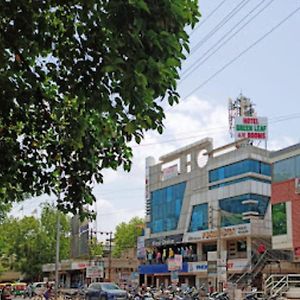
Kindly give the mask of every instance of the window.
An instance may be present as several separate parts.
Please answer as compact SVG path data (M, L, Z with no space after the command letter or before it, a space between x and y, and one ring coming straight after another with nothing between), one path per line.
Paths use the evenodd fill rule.
M264 216L266 212L269 202L269 197L261 195L255 194L245 194L237 196L228 198L220 199L219 202L219 206L221 210L221 226L229 226L241 224L250 222L248 220L243 220L243 213L251 211L256 211L260 216ZM257 201L257 204L242 204L246 200L253 200Z
M271 168L270 164L255 160L248 159L246 160L241 161L228 165L209 171L209 182L212 182L225 179L228 178L246 173L251 172L268 176L271 176Z
M272 207L272 220L273 234L274 236L287 234L287 222L286 207L286 203L277 203L279 204L274 204Z
M181 183L158 190L151 193L151 221L149 225L152 233L164 232L165 231L176 230L178 221L180 215L186 184L185 182Z
M300 155L276 162L273 167L273 181L276 182L284 181L290 179L298 177L300 177Z
M246 176L248 177L244 177L229 181L218 184L217 184L210 186L209 185L209 190L210 190L226 186L233 184L240 183L238 182L248 181L253 180L251 181L261 182L269 184L271 184L271 180L269 180L258 178L251 176Z
M202 204L201 204L193 206L193 207L190 224L189 229L190 232L208 229L208 204L206 203Z
M246 252L247 250L247 242L245 241L237 241L237 251L240 252Z

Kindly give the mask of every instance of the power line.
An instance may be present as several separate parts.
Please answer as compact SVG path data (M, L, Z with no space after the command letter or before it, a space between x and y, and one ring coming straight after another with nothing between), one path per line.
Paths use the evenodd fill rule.
M235 29L242 23L247 19L247 17L251 15L257 8L263 4L266 0L262 0L262 1L243 17L242 17L238 23L237 23L211 47L204 53L202 58L197 63L186 70L183 74L184 75L181 79L179 84L183 82L182 81L186 80L189 76L191 74L207 61L207 60L222 48L234 37L243 29L249 24L258 16L269 6L270 6L273 1L274 3L274 0L269 1L265 6L261 8L258 12L243 25L231 35L222 43L221 42ZM213 50L215 51L211 53L209 53ZM215 49L214 49L217 45L218 47Z
M203 87L214 78L219 74L229 67L232 64L254 47L261 42L268 36L272 33L287 21L300 10L300 7L299 7L293 11L276 25L258 39L244 50L241 52L218 70L213 74L194 89L187 95L186 95L184 99L185 99L189 97L195 93L195 92Z
M222 2L218 4L216 8L211 11L208 15L202 22L198 23L198 24L191 32L189 36L191 37L195 32L196 31L205 24L214 13L227 1L225 0L222 1Z
M175 138L159 142L157 142L142 144L132 146L132 148L145 147L158 145L168 143L191 139L196 138L200 138L201 136L205 136L207 135L207 131L206 130L204 131L197 131L201 133L201 134L189 136L181 138ZM289 114L287 118L283 118L285 117L283 115L282 118L278 120L270 121L270 123L275 123L292 119L299 118L300 118L300 113L296 114L293 114L292 117ZM223 128L222 130L215 131L212 133L219 133L224 132L228 130L227 127L223 126L224 127L220 127L220 129Z
M214 28L207 34L205 35L203 39L198 42L191 50L189 55L187 56L191 56L193 52L194 52L197 50L206 42L213 36L235 15L251 0L241 0L238 5L233 8Z

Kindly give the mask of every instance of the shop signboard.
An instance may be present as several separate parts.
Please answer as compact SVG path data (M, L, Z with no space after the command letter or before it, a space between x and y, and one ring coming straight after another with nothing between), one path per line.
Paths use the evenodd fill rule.
M100 265L88 266L86 269L86 277L89 278L103 278L104 273L104 269L102 264L98 264Z
M197 273L207 273L208 265L207 261L201 261L197 262L189 262L188 265L188 272Z
M182 255L174 255L174 258L169 258L168 261L168 270L170 271L174 271L181 270L182 268Z
M181 243L182 242L183 234L180 234L176 235L172 235L164 237L158 238L149 239L145 240L145 246L148 247L152 247L150 246L157 247L168 245L173 245L177 243Z
M242 224L240 225L236 225L223 228L221 228L221 236L222 238L226 238L242 236L250 235L251 231L251 224ZM218 237L218 230L207 230L205 231L201 231L196 234L188 234L186 239L188 242L195 241L193 242L199 241L212 240L216 240Z
M72 262L71 267L72 270L79 270L87 268L90 264L89 262L83 261L75 261L77 262Z
M244 269L250 268L250 265L248 259L232 259L227 261L227 269L228 271L241 272L246 270Z
M167 180L175 177L178 175L178 168L177 164L172 166L171 166L164 169L163 170L163 180Z
M236 117L235 118L235 128L234 126L235 138L237 140L241 139L262 140L267 140L268 136L268 121L266 117L252 117L238 116Z

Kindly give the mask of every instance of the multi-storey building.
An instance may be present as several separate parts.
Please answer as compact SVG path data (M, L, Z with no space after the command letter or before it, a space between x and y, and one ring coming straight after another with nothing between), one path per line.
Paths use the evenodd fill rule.
M271 243L271 210L269 205L271 192L271 167L268 151L251 145L242 141L214 149L212 140L208 138L195 143L160 157L157 164L152 157L146 159L146 225L145 236L146 258L144 264L140 264L139 271L148 285L169 284L172 278L181 282L199 286L204 284L216 287L217 283L229 281L237 274L247 272L253 267L258 248L262 245L267 248ZM177 255L180 267L176 264L172 258ZM169 272L176 267L181 269L176 272Z
M298 273L300 269L300 199L300 144L297 144L272 153L271 158L273 163L272 186L272 209L273 231L273 236L272 240L274 249L289 250L293 255L293 261L298 264Z

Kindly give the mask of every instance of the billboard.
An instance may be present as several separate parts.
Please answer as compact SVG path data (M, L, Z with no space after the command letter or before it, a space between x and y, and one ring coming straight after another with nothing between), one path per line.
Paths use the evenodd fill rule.
M102 264L98 264L93 266L88 266L86 269L86 277L89 278L103 278L104 276L104 269L103 262Z
M235 139L237 140L242 139L263 140L267 140L268 136L268 121L266 117L255 117L237 116L239 117L235 117L235 123L234 127Z
M144 259L146 254L145 245L145 237L143 236L139 236L137 239L137 258L140 259Z

